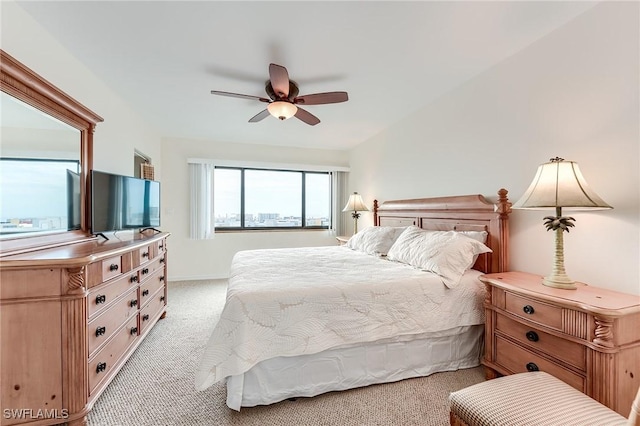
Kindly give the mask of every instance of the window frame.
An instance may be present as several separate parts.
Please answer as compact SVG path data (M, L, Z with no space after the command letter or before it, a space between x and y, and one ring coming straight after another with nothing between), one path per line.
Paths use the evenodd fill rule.
M333 175L330 171L315 171L278 168L244 167L242 166L214 166L214 193L216 184L215 175L215 169L237 170L240 171L240 226L229 227L219 226L215 226L215 202L214 205L214 226L216 232L243 232L247 231L251 232L260 231L304 231L327 230L332 229L333 221L333 187L332 183ZM245 224L245 170L280 172L301 173L301 226L282 226L246 227ZM306 177L308 174L321 175L328 175L330 180L329 185L329 224L326 226L306 226Z

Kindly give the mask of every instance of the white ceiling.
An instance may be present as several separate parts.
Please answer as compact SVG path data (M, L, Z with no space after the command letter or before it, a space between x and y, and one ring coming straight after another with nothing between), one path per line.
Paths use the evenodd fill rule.
M130 2L96 1L20 1L20 5L82 62L165 136L223 141L335 149L348 149L382 131L387 127L529 45L593 6L591 2L524 2L520 1L470 2L343 2L152 1ZM270 116L258 123L247 123L248 119L264 109L265 104L256 101L210 95L211 89L265 97L264 87L270 62L285 66L303 94L332 91L348 91L350 99L346 103L304 107L322 120L317 126L309 126L295 118L282 122Z

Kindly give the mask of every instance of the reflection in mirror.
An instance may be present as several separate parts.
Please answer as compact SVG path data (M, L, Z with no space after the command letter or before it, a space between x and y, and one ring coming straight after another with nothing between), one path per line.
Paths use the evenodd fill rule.
M56 119L1 91L0 93L0 238L7 238L26 233L30 235L81 229L80 174L81 173L80 148L81 134L79 130Z

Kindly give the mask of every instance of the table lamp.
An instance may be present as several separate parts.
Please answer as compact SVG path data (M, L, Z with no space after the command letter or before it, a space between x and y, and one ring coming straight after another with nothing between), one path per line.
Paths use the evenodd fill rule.
M361 196L356 192L352 193L348 200L348 201L343 210L343 212L352 212L351 214L354 220L354 234L358 233L357 226L357 222L360 215L359 211L370 211L364 203Z
M564 289L576 289L575 282L566 273L564 265L563 240L563 232L574 226L574 217L562 216L562 208L577 210L588 210L611 209L612 207L605 202L589 187L580 171L577 163L556 157L548 162L540 165L534 178L526 192L511 208L516 209L555 209L555 216L546 216L543 223L547 229L555 232L555 248L553 269L550 275L544 278L542 283L547 286Z

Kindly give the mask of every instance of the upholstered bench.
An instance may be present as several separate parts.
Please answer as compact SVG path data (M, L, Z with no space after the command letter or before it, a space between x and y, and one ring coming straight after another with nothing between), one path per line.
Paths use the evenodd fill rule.
M506 376L486 381L452 393L450 397L450 425L461 426L465 425L472 426L488 425L495 426L508 426L527 425L536 426L567 425L593 426L626 425L627 419L567 384L544 372L530 372Z

